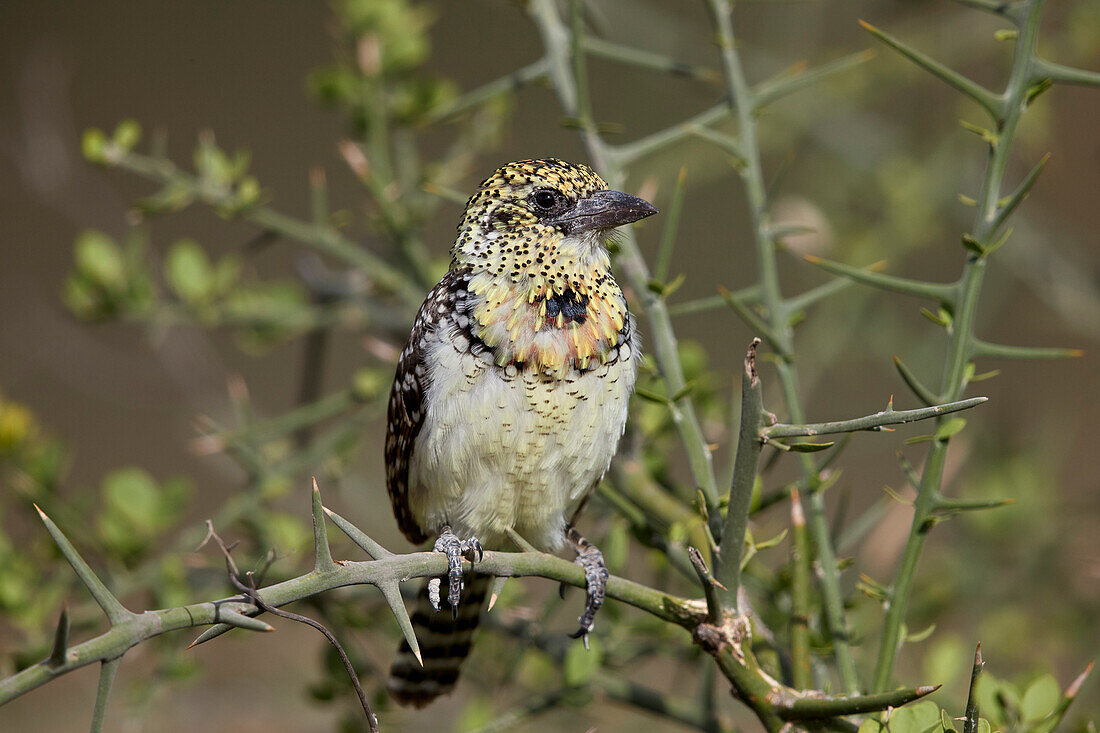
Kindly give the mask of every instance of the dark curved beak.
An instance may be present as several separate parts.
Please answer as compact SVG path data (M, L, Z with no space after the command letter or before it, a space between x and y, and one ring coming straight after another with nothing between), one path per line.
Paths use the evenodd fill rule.
M636 221L659 212L652 204L637 196L613 190L601 190L581 199L569 210L548 223L564 227L568 233L573 234L595 230L606 230Z

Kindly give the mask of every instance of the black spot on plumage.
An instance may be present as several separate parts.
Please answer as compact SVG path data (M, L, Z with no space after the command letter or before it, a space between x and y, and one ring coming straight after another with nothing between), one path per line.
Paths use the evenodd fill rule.
M589 298L586 294L578 296L572 289L566 289L563 293L552 295L546 299L546 311L548 319L554 319L561 314L566 322L575 322L582 325L586 320Z

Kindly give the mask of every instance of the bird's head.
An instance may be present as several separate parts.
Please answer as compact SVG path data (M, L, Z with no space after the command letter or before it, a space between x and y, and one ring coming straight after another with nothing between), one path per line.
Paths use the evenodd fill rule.
M610 230L658 212L651 204L636 196L608 189L607 184L589 167L554 159L520 161L503 166L483 182L468 202L453 251L454 266L469 269L470 313L480 339L493 349L499 364L521 363L561 375L570 368L593 369L612 356L628 318L625 297L611 274L609 257L603 242Z
M535 258L539 255L583 256L589 251L600 249L607 233L614 228L657 213L657 209L640 197L612 190L589 166L549 158L514 162L501 167L482 183L467 203L454 253L457 261L470 264L507 259L518 274L527 275L522 258L500 256L525 252Z

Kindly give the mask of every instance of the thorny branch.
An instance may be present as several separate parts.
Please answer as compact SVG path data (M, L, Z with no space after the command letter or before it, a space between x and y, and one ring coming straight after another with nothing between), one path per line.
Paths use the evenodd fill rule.
M257 613L262 611L283 618L310 626L320 632L334 648L341 660L356 692L372 733L378 733L379 729L377 716L372 709L349 657L336 637L326 626L312 618L280 609L266 602L258 593L257 584L262 584L263 577L275 558L274 553L270 552L264 568L258 575L249 570L245 575L246 582L241 579L241 574L231 554L231 550L224 542L214 529L212 522L208 522L208 539L212 539L223 553L226 563L229 581L240 593L256 607Z
M316 564L311 572L267 587L257 587L263 579L247 572L243 579L227 547L210 524L208 538L214 539L225 555L230 581L241 595L186 606L132 613L115 598L52 520L40 511L43 523L82 582L110 615L111 627L107 632L70 648L64 648L68 637L59 630L58 645L46 659L0 682L0 705L71 671L98 662L103 663L103 695L98 697L94 718L101 723L112 678L123 655L133 646L168 632L202 626L211 627L190 645L206 642L235 627L255 631L274 631L273 627L256 617L263 612L314 626L338 649L370 721L374 719L351 664L331 633L320 623L278 607L341 587L372 584L382 591L404 633L413 634L401 596L393 591L401 581L422 577L446 576L448 559L438 553L391 554L336 513L323 507L316 487L313 492ZM714 657L739 697L752 706L771 731L778 731L784 720L829 718L865 712L870 704L866 699L837 697L790 689L765 674L754 659L747 617L726 612L719 617L715 603L682 598L613 575L607 583L607 595L690 631L695 641ZM537 576L585 588L584 570L576 564L541 552L517 553L487 552L477 564L477 572L498 577ZM364 562L332 560L324 522L326 516L375 559ZM931 692L933 688L919 688L881 695L882 708L901 705ZM710 576L698 553L693 553L702 579Z

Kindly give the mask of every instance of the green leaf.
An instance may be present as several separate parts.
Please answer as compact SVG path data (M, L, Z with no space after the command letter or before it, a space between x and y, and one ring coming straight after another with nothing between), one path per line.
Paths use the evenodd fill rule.
M945 440L960 432L966 426L966 422L965 418L955 417L947 420L938 427L935 434L936 440Z
M918 643L927 639L936 630L936 624L932 623L927 627L920 631L908 634L905 638L906 643Z
M983 245L970 235L964 233L962 236L962 242L964 247L968 250L981 257L985 256L987 250L982 246Z
M1011 194L998 202L999 209L989 231L996 231L1028 195L1050 158L1050 153L1044 155L1025 177L1016 190Z
M669 404L669 400L663 396L652 392L643 388L636 388L634 394L638 397L655 404L666 406Z
M997 135L987 129L960 119L959 124L966 130L979 136L993 148L998 144L999 140Z
M581 687L586 686L600 667L602 656L597 637L593 637L589 639L590 648L586 649L580 641L570 644L566 652L563 664L563 671L565 684L570 687Z
M754 546L757 551L771 548L777 546L786 536L788 532L788 529L783 529L779 534L767 540L756 543Z
M834 442L820 443L811 443L803 442L790 444L788 447L791 451L801 453L809 453L823 451L835 445L835 440Z
M935 680L944 684L946 688L950 688L953 683L960 678L966 668L968 655L971 653L968 646L957 636L950 634L942 634L937 636L930 649L923 659L922 667L924 679Z
M929 309L921 307L920 314L930 321L942 327L948 327L951 323L951 316L943 308L939 309L938 313L932 313Z
M75 245L75 260L78 271L85 276L94 284L109 292L117 292L125 287L126 279L126 268L124 254L112 238L102 232L94 230L87 230L78 235Z
M127 119L120 122L117 126L113 134L112 139L113 144L123 151L130 151L140 140L142 133L141 126L135 120Z
M941 717L941 725L942 729L945 733L949 731L953 733L958 733L953 723L953 721L949 713L945 710L941 709L940 713Z
M662 290L661 297L667 298L673 294L682 286L686 279L686 273L681 273L665 284Z
M162 532L173 524L185 504L190 488L186 482L178 479L167 481L161 486L148 472L135 466L117 470L107 475L102 482L102 509L97 521L97 531L104 544L113 551L128 559L133 559L145 552Z
M200 139L200 143L194 151L193 160L194 165L201 178L220 186L228 185L233 180L233 165L224 151L217 147L211 135L205 133Z
M1020 694L1013 685L992 675L987 670L979 679L976 690L979 708L995 728L1003 728L1016 719L1020 706Z
M165 265L165 275L171 289L184 301L191 304L203 304L209 301L216 283L207 254L194 240L184 239L175 243L169 250Z
M240 279L242 268L241 259L235 255L230 255L220 259L213 268L211 287L212 292L218 295L224 295L230 292L236 285Z
M276 512L272 512L264 518L264 527L278 554L285 555L292 553L304 552L311 547L313 539L312 529L302 518L295 514Z
M365 402L385 396L389 389L392 376L386 372L380 370L364 367L357 370L352 379L352 389L355 399Z
M1045 674L1032 682L1025 691L1021 702L1021 715L1025 721L1038 721L1054 710L1061 698L1061 691L1057 682L1051 674Z
M81 144L81 148L82 154L87 161L94 163L102 163L106 162L105 150L107 142L107 138L103 131L97 128L92 128L85 131L82 137Z
M935 702L926 701L900 708L895 710L891 720L890 730L894 733L904 733L908 731L912 733L935 733L940 730L941 723L940 708Z
M258 202L262 193L260 185L256 178L252 176L244 176L238 185L237 192L236 205L238 209L242 209L250 207Z

